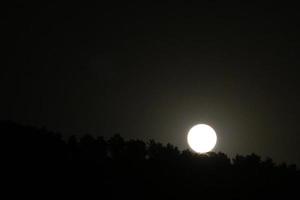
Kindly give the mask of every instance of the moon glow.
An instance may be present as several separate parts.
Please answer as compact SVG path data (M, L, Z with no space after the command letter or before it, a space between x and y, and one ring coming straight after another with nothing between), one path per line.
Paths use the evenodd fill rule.
M187 139L188 143L192 150L193 150L198 153L206 153L212 150L215 146L217 142L217 136L215 130L211 127L205 124L198 124L191 128L189 132L188 131Z

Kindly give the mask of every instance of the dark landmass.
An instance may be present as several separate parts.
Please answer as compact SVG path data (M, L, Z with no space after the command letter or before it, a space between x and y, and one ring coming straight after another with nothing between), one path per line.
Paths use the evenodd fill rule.
M231 160L226 154L213 152L203 155L199 155L187 150L181 151L171 144L162 144L153 140L146 142L139 140L125 140L119 135L115 135L107 140L102 137L94 137L90 135L86 135L79 138L72 136L66 140L62 139L61 134L49 131L43 128L25 126L8 121L0 121L0 128L4 155L2 162L5 167L3 171L5 176L5 187L11 197L16 195L36 197L43 199L51 197L56 198L72 198L77 197L99 199L122 199L126 198L133 199L270 199L279 198L283 199L299 197L300 172L295 165L275 164L271 158L263 159L255 154L243 156L238 154Z

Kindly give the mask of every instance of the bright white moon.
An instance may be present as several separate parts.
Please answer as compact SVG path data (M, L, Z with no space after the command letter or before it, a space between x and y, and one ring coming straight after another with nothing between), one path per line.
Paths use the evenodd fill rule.
M207 125L203 124L198 124L191 128L188 134L187 139L189 145L195 152L200 153L206 153L210 151L215 147L217 140L217 136L215 130L211 127Z

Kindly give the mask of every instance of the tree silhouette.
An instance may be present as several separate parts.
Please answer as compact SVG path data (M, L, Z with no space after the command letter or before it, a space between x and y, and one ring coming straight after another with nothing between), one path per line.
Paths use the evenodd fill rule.
M290 198L294 195L298 195L298 189L300 181L300 174L296 165L289 165L285 163L277 164L270 158L263 159L256 154L244 155L236 155L232 160L225 154L221 152L212 152L200 155L188 150L181 151L171 144L164 144L151 140L147 142L140 140L126 140L117 134L106 140L100 136L96 137L87 134L79 138L73 135L64 141L59 133L49 131L44 128L25 126L8 121L0 121L0 131L3 136L2 145L6 146L3 159L5 164L10 164L9 169L13 171L9 178L21 184L21 188L38 188L44 195L61 191L68 192L69 196L83 192L83 197L87 198L91 193L107 199L118 199L128 197L132 199L186 199L190 198L231 199L257 199ZM30 184L27 180L31 180L34 184ZM15 186L16 190L20 188Z

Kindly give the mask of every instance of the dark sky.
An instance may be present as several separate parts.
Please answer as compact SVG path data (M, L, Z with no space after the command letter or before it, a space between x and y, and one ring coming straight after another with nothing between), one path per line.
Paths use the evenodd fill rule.
M216 129L219 139L215 151L222 151L231 155L255 152L263 156L271 156L277 161L284 161L300 164L300 94L299 90L300 20L299 7L290 4L258 3L247 4L210 1L201 1L197 4L177 3L165 4L155 4L150 2L141 4L120 4L116 2L109 4L97 4L29 3L13 3L3 6L1 21L1 45L3 50L0 73L0 119L10 119L18 122L40 126L44 125L50 129L62 131L67 135L89 133L108 136L118 133L127 138L155 139L164 143L168 142L178 145L181 149L187 148L186 135L190 127L197 123L208 123Z

